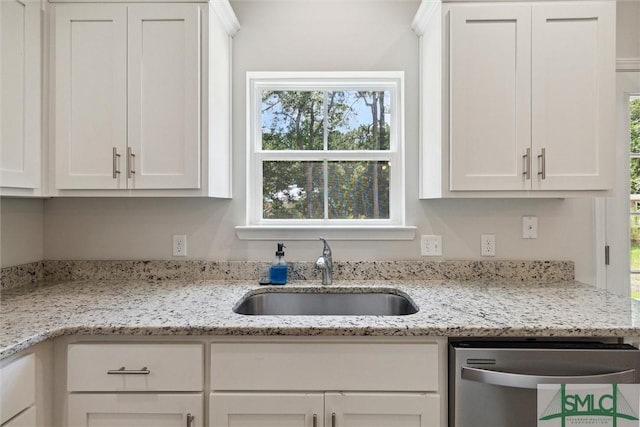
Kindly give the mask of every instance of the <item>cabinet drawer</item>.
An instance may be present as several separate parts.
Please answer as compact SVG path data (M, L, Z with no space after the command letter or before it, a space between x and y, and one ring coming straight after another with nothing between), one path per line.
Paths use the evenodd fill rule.
M0 425L14 416L35 403L35 357L32 353L13 361L0 368Z
M356 390L381 391L438 391L438 344L427 343L215 343L211 347L211 389L216 390L301 390L337 390L341 391Z
M74 391L203 391L203 346L199 344L70 344L68 351L67 390Z

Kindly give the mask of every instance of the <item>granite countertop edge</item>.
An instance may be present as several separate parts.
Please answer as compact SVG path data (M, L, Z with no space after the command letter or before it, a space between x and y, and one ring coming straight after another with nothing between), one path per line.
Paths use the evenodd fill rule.
M288 336L373 336L508 337L640 337L640 301L615 295L603 290L577 282L537 283L505 280L500 282L429 280L339 281L328 287L313 283L294 283L281 287L264 287L250 281L182 280L149 281L137 280L124 281L86 280L72 282L50 283L3 293L0 309L0 360L52 338L71 335L88 336ZM249 292L285 291L289 290L306 291L361 292L379 288L391 288L410 297L421 308L417 314L406 316L242 316L231 311L236 302Z

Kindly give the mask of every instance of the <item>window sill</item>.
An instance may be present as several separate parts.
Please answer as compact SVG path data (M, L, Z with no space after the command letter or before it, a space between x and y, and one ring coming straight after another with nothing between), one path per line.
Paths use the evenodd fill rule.
M237 235L240 240L316 240L320 237L324 237L328 240L366 241L367 240L414 240L417 228L414 226L236 226L235 228Z

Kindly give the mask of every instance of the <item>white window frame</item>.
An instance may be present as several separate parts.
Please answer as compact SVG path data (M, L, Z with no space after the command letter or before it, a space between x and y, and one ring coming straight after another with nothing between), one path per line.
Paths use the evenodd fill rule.
M405 176L404 153L404 72L398 71L384 72L247 72L247 145L246 226L235 227L241 239L262 240L281 238L304 240L316 238L320 235L337 240L412 240L415 234L415 227L406 227L405 222ZM326 151L326 142L324 151L273 150L262 150L262 94L264 90L317 90L321 91L344 90L391 91L390 131L390 150L368 151ZM263 219L262 190L262 164L263 160L308 160L329 161L352 160L387 160L391 162L389 192L389 219Z

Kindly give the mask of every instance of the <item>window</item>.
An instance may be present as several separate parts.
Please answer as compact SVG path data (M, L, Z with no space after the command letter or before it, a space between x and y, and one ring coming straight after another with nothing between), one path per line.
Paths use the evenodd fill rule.
M403 72L333 73L259 73L248 73L248 148L247 223L252 226L321 227L327 228L335 226L366 227L404 226L403 114Z
M629 97L629 130L630 142L629 146L630 170L630 192L629 196L630 204L630 272L631 294L633 298L640 299L640 96L633 95Z

